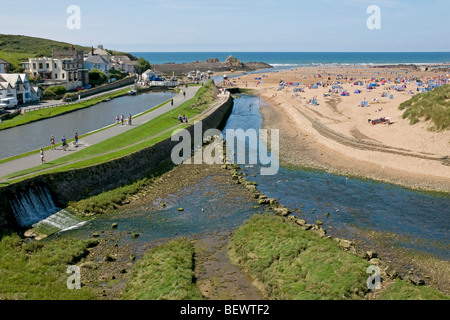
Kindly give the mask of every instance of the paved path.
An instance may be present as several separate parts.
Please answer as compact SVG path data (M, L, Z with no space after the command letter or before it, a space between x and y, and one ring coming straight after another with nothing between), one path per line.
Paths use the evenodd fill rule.
M71 142L65 152L60 145L54 150L44 150L44 159L48 162L78 151L84 149L89 146L99 143L149 121L179 106L184 102L194 97L201 86L190 86L182 89L186 93L186 97L181 92L173 98L174 102L173 107L170 102L159 108L146 114L140 116L132 120L132 125L127 125L125 120L123 125L119 124L82 138L81 137L78 143L78 148L75 148ZM19 171L38 166L41 164L39 151L36 154L14 160L0 164L0 182L5 180L3 176ZM60 137L55 137L55 143L60 143ZM65 137L68 139L72 139L74 137Z

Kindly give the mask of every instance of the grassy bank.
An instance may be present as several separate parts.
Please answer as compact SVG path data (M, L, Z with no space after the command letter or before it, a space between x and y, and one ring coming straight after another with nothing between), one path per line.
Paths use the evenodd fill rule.
M299 299L303 300L318 299L364 299L368 290L366 282L368 277L366 270L369 264L361 258L348 252L342 251L333 240L319 237L312 232L303 230L287 219L271 215L258 215L245 222L235 233L230 242L229 251L229 256L236 264L253 278L266 299ZM426 299L430 300L450 298L430 286L415 286L408 282L398 279L380 293L378 299L391 300Z
M105 99L110 99L121 96L125 95L128 89L124 89L111 93L106 93L102 95L83 102L70 104L68 105L53 107L32 111L21 114L9 120L2 121L0 124L0 130L2 130L10 128L53 117L75 111L81 109L85 108L90 107L101 102Z
M194 281L194 247L193 242L185 238L181 238L149 250L145 254L134 266L130 278L123 291L121 298L127 300L199 300L203 298L199 290Z
M428 129L435 131L441 131L450 129L450 85L445 85L432 90L432 91L416 95L409 100L400 104L399 109L402 110L406 109L402 117L410 119L410 124L417 124L420 120L427 121L431 120L433 125Z
M22 240L17 234L13 233L3 234L0 243L0 299L41 300L41 299L56 300L82 300L95 298L89 289L83 286L78 290L71 290L67 288L67 280L70 275L66 273L67 269L69 265L74 265L82 258L88 254L88 248L96 244L96 242L89 240L53 240L49 242L42 242Z
M216 87L210 82L198 90L195 96L178 107L157 117L156 118L130 130L70 155L48 162L42 165L31 168L5 176L6 179L11 179L22 176L26 174L35 173L39 174L39 171L66 164L70 162L71 164L51 170L45 171L45 173L63 171L83 167L108 161L143 149L171 136L171 132L167 131L179 124L178 117L179 114L186 114L190 120L208 108L214 100L216 95ZM178 127L182 128L188 126L185 124Z

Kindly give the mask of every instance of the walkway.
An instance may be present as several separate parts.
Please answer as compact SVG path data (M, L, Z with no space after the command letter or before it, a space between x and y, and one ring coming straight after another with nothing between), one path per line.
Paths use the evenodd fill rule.
M132 120L132 125L127 125L125 120L123 125L119 124L81 138L78 143L78 148L75 148L71 143L65 152L60 145L54 150L48 150L44 151L44 159L48 162L78 151L108 139L124 132L149 121L179 106L184 102L194 97L201 86L190 86L182 89L186 94L185 98L181 92L173 98L174 103L171 107L171 103L167 103L161 107L155 110L142 115ZM1 177L19 171L35 167L41 164L39 151L35 154L0 164L0 183L1 182L6 180ZM55 142L56 144L60 143L60 137L55 137ZM74 137L66 137L68 140Z

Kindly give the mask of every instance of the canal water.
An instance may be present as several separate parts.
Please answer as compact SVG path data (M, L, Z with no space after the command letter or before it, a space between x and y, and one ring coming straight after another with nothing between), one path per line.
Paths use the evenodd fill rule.
M123 113L126 118L130 112L133 116L152 108L172 98L175 94L170 91L163 91L159 92L152 92L131 96L125 96L116 98L106 102L102 102L94 106L76 111L63 115L0 131L0 159L5 158L41 148L50 145L50 136L54 134L55 142L59 142L63 134L69 139L74 137L75 133L81 135L104 127L114 123L116 115L120 116Z
M249 179L258 183L258 189L269 197L277 198L283 204L294 211L295 215L311 223L321 220L330 235L351 238L356 229L393 234L398 236L397 246L434 254L443 259L449 259L450 239L449 235L450 199L412 191L392 185L348 178L321 172L286 169L281 167L276 175L261 176L258 165L241 165ZM230 186L218 185L210 177L201 182L176 191L166 199L161 199L169 205L163 209L159 207L159 200L131 211L120 211L98 217L85 226L67 233L79 237L91 237L93 230L109 230L112 222L118 222L121 231L130 230L143 234L136 241L150 241L156 239L233 229L258 211L251 203L242 202L238 195L230 200ZM225 129L260 129L262 125L262 116L259 109L264 102L257 97L249 95L240 95L235 98L233 111L228 120ZM128 233L124 233L120 241L130 241L132 236ZM266 147L260 143L249 148ZM184 208L183 213L176 210L180 207Z

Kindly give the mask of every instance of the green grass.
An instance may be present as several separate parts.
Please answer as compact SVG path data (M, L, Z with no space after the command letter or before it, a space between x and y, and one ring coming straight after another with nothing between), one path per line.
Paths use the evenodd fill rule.
M28 112L24 114L19 115L9 120L2 121L0 124L0 130L11 128L17 126L26 124L44 119L53 117L85 108L90 107L101 102L105 99L109 98L113 98L125 95L128 89L124 89L111 93L102 95L83 102L60 106L47 108Z
M442 293L431 287L427 286L416 286L410 283L398 279L381 293L377 300L449 300L450 297Z
M0 299L39 300L43 299L50 300L77 300L94 299L95 297L90 290L82 285L81 289L75 290L71 290L67 288L67 280L70 275L66 273L68 265L75 265L80 259L88 254L88 248L96 243L91 240L54 240L46 242L40 242L33 240L22 240L16 233L8 233L2 235L0 243ZM83 284L82 274L81 276L81 283Z
M418 94L411 98L411 99L400 104L399 109L402 110L406 109L403 114L403 118L408 118L411 125L418 123L420 120L427 121L431 121L433 125L428 128L433 131L441 131L450 129L450 85L444 85L429 92Z
M154 136L175 126L179 123L177 118L180 113L185 114L191 119L196 115L207 109L214 99L215 95L215 88L211 82L199 89L193 99L188 100L178 107L146 123L111 138L70 155L51 161L39 166L13 173L4 177L6 179L12 179L24 175L37 172L41 170L50 168L70 162L79 161L55 170L47 171L45 173L52 172L63 171L100 163L114 159L137 151L152 145L162 140L171 136L172 132L167 132L161 135ZM188 125L183 125L178 128L186 127Z
M333 299L362 299L367 289L366 281L368 277L366 273L368 263L354 255L340 249L334 241L330 239L319 238L315 233L303 230L294 223L281 217L266 214L254 216L235 231L229 246L229 256L236 264L253 278L257 280L258 286L267 299L302 300Z
M163 245L153 248L146 252L142 258L135 264L129 280L121 295L121 299L130 300L199 300L203 298L199 290L194 281L194 247L193 242L185 238L180 238Z

